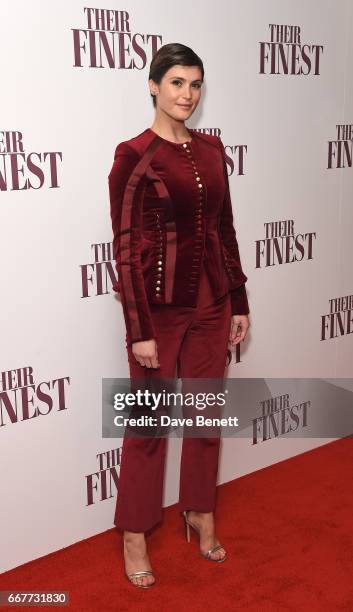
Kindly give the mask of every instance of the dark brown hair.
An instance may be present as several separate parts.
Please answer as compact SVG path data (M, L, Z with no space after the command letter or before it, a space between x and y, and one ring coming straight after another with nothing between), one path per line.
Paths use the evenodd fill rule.
M193 66L197 66L200 68L202 76L202 82L204 79L204 70L203 63L199 56L190 48L180 43L170 43L162 46L153 57L150 66L149 75L148 79L151 79L159 85L165 73L174 65ZM156 99L155 95L151 94L154 107L156 107Z

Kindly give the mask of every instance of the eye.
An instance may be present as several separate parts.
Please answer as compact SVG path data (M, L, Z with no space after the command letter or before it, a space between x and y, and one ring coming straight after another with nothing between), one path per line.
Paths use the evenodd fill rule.
M176 84L175 85L183 83L178 79L176 79L172 81L172 84ZM195 83L194 82L193 87L196 87L198 89L202 88L200 83Z

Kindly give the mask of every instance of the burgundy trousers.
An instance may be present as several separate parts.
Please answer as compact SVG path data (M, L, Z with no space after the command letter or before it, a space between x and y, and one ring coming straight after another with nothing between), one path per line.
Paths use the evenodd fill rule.
M174 379L177 371L179 378L212 378L223 379L227 360L227 352L231 323L231 306L229 293L214 302L206 273L203 267L200 282L197 308L160 305L150 306L157 337L157 345L160 368L156 369L141 366L136 360L130 347L127 348L131 379L142 379L153 376ZM124 433L114 524L120 529L135 532L145 532L162 520L163 485L167 437L129 437ZM215 508L220 438L221 437L183 437L180 469L179 500L180 511L191 510L202 512L213 512Z

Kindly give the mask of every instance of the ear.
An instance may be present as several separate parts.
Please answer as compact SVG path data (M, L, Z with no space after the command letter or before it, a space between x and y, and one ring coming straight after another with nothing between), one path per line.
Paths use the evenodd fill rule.
M149 79L148 83L149 81L150 92L152 95L156 95L158 93L156 89L156 84L153 79Z

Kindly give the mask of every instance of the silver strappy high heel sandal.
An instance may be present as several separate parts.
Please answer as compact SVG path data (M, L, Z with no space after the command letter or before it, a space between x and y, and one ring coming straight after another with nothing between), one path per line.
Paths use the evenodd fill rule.
M218 550L222 549L226 552L224 548L219 544L205 552L200 551L201 555L205 558L212 561L217 562L222 562L226 560L227 554L222 557L218 559L214 559L211 555ZM183 510L183 515L185 523L186 537L189 544L191 539L190 536L190 526L200 535L200 531L198 527L188 521L187 516L188 512Z
M145 585L141 584L137 584L137 583L133 581L133 578L139 578L150 575L153 575L153 572L150 570L146 570L142 571L143 570L128 574L126 572L126 575L129 580L134 586L142 588L148 588L152 587L155 583L155 580L153 583Z
M142 588L148 588L152 587L155 583L156 579L152 583L148 584L139 584L137 583L132 579L137 578L142 578L148 576L154 576L152 569L148 570L142 570L131 573L127 573L126 568L125 570L125 574L127 578L133 585L134 586ZM125 547L126 543L125 538L123 538L124 550L124 557L125 555Z

